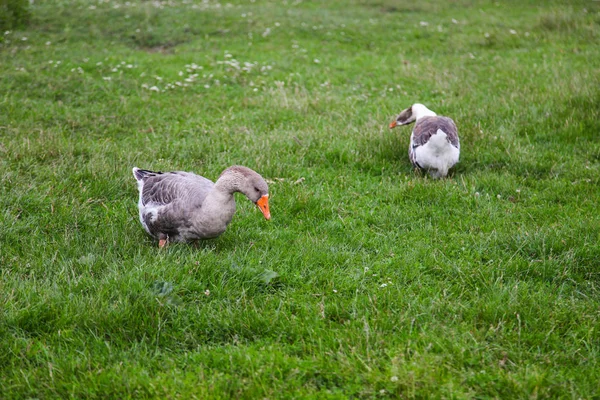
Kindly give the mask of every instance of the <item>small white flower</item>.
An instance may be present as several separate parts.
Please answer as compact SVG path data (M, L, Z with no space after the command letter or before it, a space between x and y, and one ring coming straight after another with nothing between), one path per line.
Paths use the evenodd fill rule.
M490 36L490 34L486 32L485 34L484 32L484 37L487 38L491 37Z
M520 189L516 189L516 193L520 193L522 191Z
M204 84L204 88L208 89L209 87L210 89L210 85L206 84L205 86Z
M278 23L277 21L275 24L276 27L279 27L280 25L279 21Z
M102 65L102 62L97 62L96 65L98 66Z
M393 382L397 382L398 381L398 377L397 376L393 376L389 379Z
M118 72L118 68L113 68L112 67L111 72Z
M12 32L10 31L6 31L5 30L4 35L8 35Z
M96 8L96 6L94 5L90 5L89 8L91 10L95 10Z
M501 199L502 196L499 194L495 197L497 197L497 199Z
M513 35L517 34L517 31L513 29L511 29L509 30L510 34L514 34Z
M424 21L420 21L420 26L428 26L429 24L428 22Z
M480 195L480 193L479 192L475 192L474 196L475 195L477 197L481 196Z
M528 37L530 36L530 33L529 32L525 32L525 36Z
M21 39L22 41L26 41L29 39L26 37L22 37Z
M271 29L270 28L266 28L266 29L262 34L263 38L264 37L268 36L271 32Z
M335 289L333 289L333 293L337 293L338 291Z
M319 59L314 59L314 63L318 63L316 64L320 63L320 60Z
M109 81L113 78L109 77L104 77L102 78L106 81Z
M141 85L143 87L141 88L148 89L149 87L149 85L145 83Z
M210 290L208 289L206 289L204 293L206 296L210 296Z
M157 81L161 81L164 79L162 77L156 76L155 75L155 79L159 80Z
M256 92L258 91L258 88L254 88L253 91Z
M53 63L53 60L49 60L48 63L51 64Z
M452 20L452 23L457 24L458 24L458 21L456 19L452 18L451 22Z
M384 288L388 286L388 284L387 283L383 283L379 286L382 288Z
M44 44L47 46L51 45L51 43L52 42L48 41Z
M126 67L130 69L134 67L133 66L132 64L128 64Z
M157 86L153 86L148 89L151 91L159 92L160 90Z

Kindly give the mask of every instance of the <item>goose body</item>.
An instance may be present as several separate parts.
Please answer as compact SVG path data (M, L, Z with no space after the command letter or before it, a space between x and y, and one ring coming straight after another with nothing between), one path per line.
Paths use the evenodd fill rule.
M390 124L390 128L400 125L406 125L415 122L410 140L409 153L409 159L414 166L427 171L435 178L441 178L447 176L449 170L459 161L460 151L460 145L457 128L454 122L451 118L440 116L423 105L417 103L400 113L396 119Z
M260 208L266 219L270 219L267 184L259 174L249 168L240 166L233 166L226 169L215 183L204 177L190 172L178 171L165 173L133 168L133 174L138 183L139 197L138 205L140 222L148 234L159 240L159 246L163 247L168 241L183 242L193 240L215 238L224 232L231 221L236 209L233 193L242 192Z

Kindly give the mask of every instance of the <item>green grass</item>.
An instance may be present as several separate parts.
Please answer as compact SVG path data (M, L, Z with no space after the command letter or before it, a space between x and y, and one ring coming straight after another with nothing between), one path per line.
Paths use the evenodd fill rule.
M600 398L600 221L597 213L600 200L600 4L587 1L403 1L381 0L315 1L84 1L35 1L28 29L0 34L0 398ZM239 195L238 211L227 232L218 239L194 244L173 244L164 252L144 233L137 218L137 191L130 168L193 170L213 180L232 163L249 166L270 180L272 221L266 223L255 206ZM412 170L407 155L410 128L386 129L395 114L417 101L456 121L461 135L462 157L448 179L435 181Z

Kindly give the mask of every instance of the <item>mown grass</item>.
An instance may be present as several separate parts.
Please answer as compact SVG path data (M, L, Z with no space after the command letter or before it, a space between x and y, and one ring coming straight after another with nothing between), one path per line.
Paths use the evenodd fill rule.
M600 72L600 10L594 2L376 1L249 1L102 2L53 0L33 4L30 28L3 34L0 44L0 218L2 230L0 237L0 398L376 398L594 398L600 396L599 268ZM272 221L266 223L252 204L239 196L237 215L222 238L195 244L176 244L161 252L139 226L131 167L192 170L213 179L232 163L252 167L270 180ZM449 179L436 181L413 171L406 155L410 128L389 131L386 126L397 111L417 101L455 119L461 132L462 158Z

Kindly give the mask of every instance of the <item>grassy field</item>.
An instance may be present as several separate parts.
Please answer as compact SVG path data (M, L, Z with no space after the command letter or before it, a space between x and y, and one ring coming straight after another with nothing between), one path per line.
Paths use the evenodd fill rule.
M36 0L28 29L0 33L0 399L46 398L600 398L600 355L600 3L591 1L549 1L231 0L120 1ZM244 196L238 196L238 211L227 232L218 239L194 244L175 244L162 251L144 232L137 218L137 190L130 168L195 171L213 180L233 163L257 169L270 183L272 221L268 222ZM412 170L407 154L410 128L387 129L395 114L417 101L456 121L461 137L462 159L446 180L434 180Z

